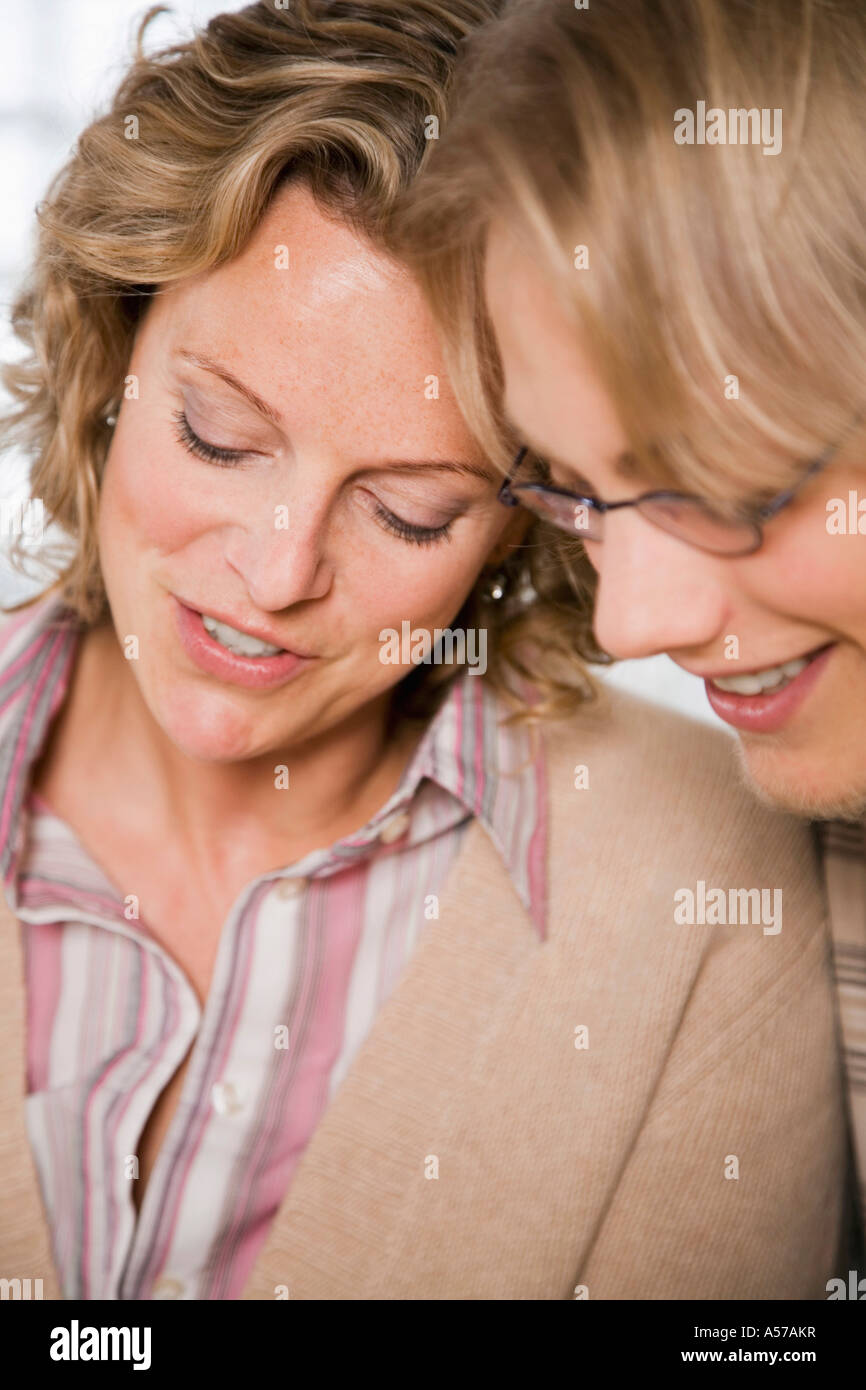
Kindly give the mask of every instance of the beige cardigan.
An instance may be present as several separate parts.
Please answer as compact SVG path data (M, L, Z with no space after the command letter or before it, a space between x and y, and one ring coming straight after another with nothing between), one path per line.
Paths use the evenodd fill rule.
M314 1134L266 1239L243 1296L252 1299L668 1299L821 1298L838 1262L845 1160L842 1092L824 921L813 849L806 828L761 808L736 781L727 737L617 694L546 735L551 823L548 940L541 944L493 846L477 822L471 827L431 924ZM24 1114L24 1004L20 927L0 897L0 1277L42 1278L45 1298L60 1296ZM703 879L708 886L783 888L783 929L766 935L759 925L718 927L675 925L674 893ZM574 765L587 765L590 788L575 790ZM588 1028L588 1049L575 1046L580 1027Z

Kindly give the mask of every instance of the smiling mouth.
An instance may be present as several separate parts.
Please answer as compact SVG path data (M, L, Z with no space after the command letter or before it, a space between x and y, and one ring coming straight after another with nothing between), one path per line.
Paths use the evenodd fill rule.
M236 655L254 658L271 657L285 653L287 649L270 644L214 618L202 612L201 617L205 630L217 643Z
M831 643L818 648L804 656L796 658L776 666L732 676L707 678L707 684L723 692L743 696L750 696L776 694L792 682L818 657L828 650Z

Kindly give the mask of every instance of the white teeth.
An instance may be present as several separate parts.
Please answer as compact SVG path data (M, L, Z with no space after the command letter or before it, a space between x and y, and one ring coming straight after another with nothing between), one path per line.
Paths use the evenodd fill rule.
M802 672L809 663L807 658L797 658L775 667L741 676L733 676L726 678L715 678L711 683L721 690L744 695L754 695L777 689L781 689Z
M253 657L271 656L279 653L285 649L266 643L202 613L202 618L205 629L219 644L236 654Z

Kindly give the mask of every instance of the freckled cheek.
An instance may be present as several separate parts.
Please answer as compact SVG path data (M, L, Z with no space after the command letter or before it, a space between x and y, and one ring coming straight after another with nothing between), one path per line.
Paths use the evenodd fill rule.
M200 480L192 478L163 447L162 462L157 449L148 450L132 445L117 447L120 441L116 441L106 467L101 490L99 524L101 546L110 551L133 548L172 553L195 539L207 525L207 495Z
M356 575L354 589L357 600L357 612L366 614L365 626L377 644L380 630L387 627L399 630L402 620L410 620L416 628L442 626L455 617L475 583L482 560L455 559L447 544L431 551L419 547L416 555L407 545L408 557L398 557L391 566L384 558L375 568L368 567Z

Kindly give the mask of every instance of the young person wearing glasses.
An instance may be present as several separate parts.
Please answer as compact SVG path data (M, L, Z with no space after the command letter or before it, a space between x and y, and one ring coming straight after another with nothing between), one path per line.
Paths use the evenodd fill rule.
M0 988L0 1271L44 1280L45 1297L129 1299L814 1298L844 1269L844 1126L826 938L806 832L792 819L756 806L730 773L725 737L632 699L611 698L606 718L590 704L576 636L583 608L566 566L575 541L497 502L505 445L492 415L474 439L456 404L420 287L388 248L394 208L425 155L430 112L441 121L458 40L490 12L471 0L356 5L295 2L289 12L264 3L217 19L192 42L135 62L110 109L89 127L41 211L36 267L13 315L28 354L6 372L19 406L13 424L34 455L33 489L74 540L56 586L6 620L0 633ZM485 670L453 655L413 668L383 661L383 637L404 626L485 634ZM701 883L746 913L734 919L677 910ZM482 343L462 383L483 397ZM140 114L140 139L125 139L128 113Z
M761 799L816 820L834 937L838 1016L863 1223L866 1195L866 479L863 467L864 428L866 157L866 10L860 1L768 0L595 0L588 10L542 0L515 8L472 43L447 134L410 214L411 245L443 323L460 345L482 281L502 364L507 416L524 443L501 495L581 540L585 564L593 570L594 634L615 659L664 653L704 683L710 706L736 731L741 768Z

